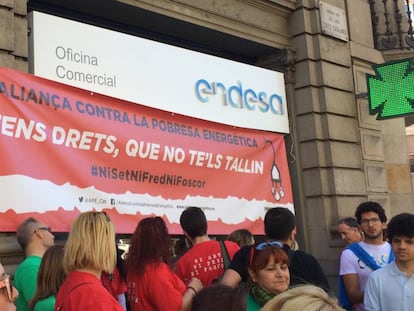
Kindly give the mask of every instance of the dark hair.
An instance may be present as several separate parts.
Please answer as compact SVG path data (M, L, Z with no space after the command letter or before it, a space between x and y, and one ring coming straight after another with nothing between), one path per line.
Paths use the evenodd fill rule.
M180 224L183 230L192 238L205 235L207 232L207 220L205 215L202 209L198 207L189 207L183 211L180 217Z
M360 204L359 205L356 210L355 215L356 218L359 224L361 223L361 215L364 213L372 212L377 213L382 223L386 223L387 219L385 212L385 211L381 205L377 202L371 201L367 201Z
M63 262L64 250L62 246L55 245L48 248L42 258L37 278L37 285L35 294L33 298L30 302L30 309L34 309L37 302L50 296L56 296L60 287L64 281L66 277L63 266Z
M406 213L402 213L393 217L390 221L387 227L387 235L390 242L391 242L394 237L394 236L403 237L413 238L414 236L414 215L412 214Z
M136 229L131 238L131 243L126 261L127 274L131 273L139 276L143 274L146 266L151 262L163 262L171 266L170 239L166 225L163 219L159 217L150 217L141 220L137 226Z
M285 251L281 248L277 246L273 246L269 245L262 250L257 250L254 246L250 248L249 261L249 268L255 273L257 273L268 265L269 261L273 256L275 263L279 263L288 264L288 257Z
M238 229L229 234L229 237L228 235L227 240L231 241L236 243L241 247L252 244L252 241L254 244L254 239L253 235L249 230L245 229Z
M346 217L339 220L339 224L344 224L350 227L357 228L359 228L358 221L353 217Z
M246 300L244 291L242 286L234 288L221 284L216 284L203 288L194 298L192 305L192 311L246 311Z
M286 208L280 207L275 207L277 208L272 208L267 211L265 216L264 223L264 230L267 238L274 240L279 240L283 241L289 238L289 236L296 225L295 222L295 216L291 211Z

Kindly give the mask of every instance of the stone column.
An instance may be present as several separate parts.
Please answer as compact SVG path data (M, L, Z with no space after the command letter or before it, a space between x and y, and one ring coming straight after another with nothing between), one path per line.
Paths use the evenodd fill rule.
M0 0L0 66L12 68L26 72L28 71L28 64L27 60L28 56L28 39L27 6L27 1L21 0Z

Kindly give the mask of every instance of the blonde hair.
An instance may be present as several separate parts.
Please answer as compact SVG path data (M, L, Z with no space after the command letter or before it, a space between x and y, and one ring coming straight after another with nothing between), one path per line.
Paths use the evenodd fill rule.
M292 288L284 292L279 294L270 300L260 311L295 311L299 310L304 311L345 311L338 304L336 299L328 295L325 291L318 287L313 285L300 285Z
M236 243L241 247L254 244L255 242L253 234L248 230L246 229L239 229L232 232L228 235L227 240L231 241Z
M105 212L82 212L73 222L65 247L63 262L63 266L67 274L75 269L90 269L103 271L112 273L116 263L116 254L115 233L114 226Z

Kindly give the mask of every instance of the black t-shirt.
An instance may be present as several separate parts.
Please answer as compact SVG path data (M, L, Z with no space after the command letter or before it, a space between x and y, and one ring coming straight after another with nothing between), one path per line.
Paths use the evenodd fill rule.
M289 258L289 269L291 277L290 285L307 284L312 284L320 287L327 291L330 291L330 287L326 276L317 260L311 255L300 250L292 251L288 245L284 245L283 249L287 254ZM246 282L248 278L248 264L251 246L245 246L235 253L230 265L229 268L237 272L241 276L242 282Z

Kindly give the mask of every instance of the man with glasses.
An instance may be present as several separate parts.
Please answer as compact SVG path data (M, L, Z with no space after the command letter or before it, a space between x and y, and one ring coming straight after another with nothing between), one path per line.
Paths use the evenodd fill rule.
M352 244L343 251L340 260L340 277L349 301L351 305L345 305L345 301L340 290L339 298L343 307L347 309L353 308L358 311L365 310L363 304L364 292L368 278L371 272L386 265L392 260L393 256L390 244L384 241L384 236L383 231L386 227L387 218L383 207L377 202L368 201L360 204L356 209L355 216L359 224L364 235L363 241Z
M330 287L327 279L318 261L311 255L305 252L299 250L293 251L290 246L294 243L296 234L296 223L294 214L286 208L280 207L275 208L270 208L266 213L264 221L264 229L267 242L272 242L277 241L282 244L282 248L288 256L289 261L290 281L290 285L305 284L310 283L320 287L329 292ZM251 247L258 247L258 244L251 246L244 246L235 254L229 268L226 271L221 281L223 284L234 287L241 282L246 282L248 278L248 266Z
M42 257L48 248L54 245L54 236L51 231L51 228L42 222L41 222L31 217L21 223L17 229L16 236L19 243L24 251L25 257L24 261L18 266L14 276L14 284L19 292L19 295L16 301L17 311L30 311L29 302L33 297L36 291L37 283L37 277Z

